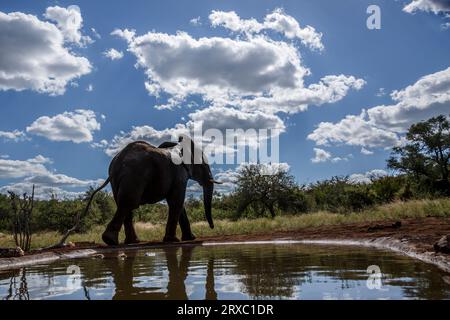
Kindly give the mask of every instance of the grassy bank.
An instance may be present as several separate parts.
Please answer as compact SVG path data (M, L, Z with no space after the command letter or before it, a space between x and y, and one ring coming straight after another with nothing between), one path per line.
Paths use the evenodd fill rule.
M298 230L304 228L328 225L334 225L378 221L384 221L411 218L422 218L430 216L437 217L450 217L450 197L432 200L416 200L405 202L397 202L372 208L364 211L345 214L338 214L326 212L319 212L289 216L279 216L274 219L262 218L249 220L243 219L237 221L219 220L215 221L215 229L211 230L205 222L197 222L192 224L193 232L197 237L245 234L252 234L268 232ZM165 223L155 224L137 222L136 227L137 233L142 240L162 240L164 233ZM32 244L32 248L44 247L55 243L61 235L56 232L45 232L34 235ZM104 231L104 226L96 226L87 233L72 235L69 240L74 242L81 241L94 241L98 243L102 243L100 235ZM13 247L14 243L11 235L5 234L0 234L0 247ZM125 238L122 231L121 239Z

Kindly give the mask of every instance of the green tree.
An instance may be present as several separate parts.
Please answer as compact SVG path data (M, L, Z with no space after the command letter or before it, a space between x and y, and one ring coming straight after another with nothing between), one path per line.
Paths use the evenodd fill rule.
M236 194L238 201L238 214L240 214L250 206L253 210L254 214L258 216L264 216L268 210L272 218L275 217L278 206L282 203L286 207L286 201L290 196L297 186L292 175L285 170L280 169L274 170L268 169L267 166L259 164L251 164L245 166L238 172Z
M414 124L410 127L406 135L406 143L402 146L394 147L391 156L387 161L388 167L413 176L417 179L424 178L430 182L434 188L448 195L450 194L449 172L450 168L450 126L448 118L443 115L431 118L431 119Z
M0 194L0 231L9 231L11 228L10 224L12 213L12 211L11 206L9 202L9 198L5 195L4 194Z

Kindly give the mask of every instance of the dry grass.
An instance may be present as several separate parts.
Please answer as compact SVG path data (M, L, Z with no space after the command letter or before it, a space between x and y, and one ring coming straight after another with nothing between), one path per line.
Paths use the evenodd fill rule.
M397 202L372 208L358 213L354 212L346 214L338 214L327 212L320 212L291 216L279 216L274 219L266 218L262 218L250 220L244 219L236 221L221 220L215 221L215 229L211 230L206 222L197 222L192 224L193 233L198 237L227 235L250 234L279 231L288 231L320 226L379 221L412 218L421 218L430 216L435 217L450 217L450 198L444 198L433 200L416 200L405 202ZM141 239L149 241L154 240L160 240L163 238L165 226L162 224L157 224L138 222L136 226L137 233ZM32 248L44 247L55 243L61 235L56 232L46 232L34 235L32 243ZM71 236L69 240L73 242L82 241L94 241L101 244L101 234L104 230L104 226L97 226L87 233L83 234L78 234ZM12 236L8 235L0 236L0 247L10 247L14 246ZM120 237L122 241L124 237L122 230Z

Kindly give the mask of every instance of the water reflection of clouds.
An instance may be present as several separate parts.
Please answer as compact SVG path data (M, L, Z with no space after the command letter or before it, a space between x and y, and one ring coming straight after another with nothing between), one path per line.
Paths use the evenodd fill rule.
M72 286L67 286L67 281L70 280L70 275L66 275L52 276L48 278L48 282L44 284L39 274L31 274L26 277L28 292L29 296L36 300L40 300L50 298L54 299L66 296L72 296L78 291L82 289L81 282L77 283Z
M239 281L243 279L242 278L242 277L227 275L226 276L218 277L216 281L217 281L217 289L219 292L228 293L241 293L245 292L245 288L243 284Z
M450 297L450 285L441 280L443 275L431 267L405 257L370 250L315 248L309 245L278 246L265 244L258 246L196 247L184 246L180 248L163 249L154 250L155 254L147 255L143 252L127 252L127 258L119 261L115 255L108 256L104 259L81 259L23 269L22 273L15 270L13 278L8 275L0 274L0 296L4 299L166 299L264 299L268 298L283 299L388 299ZM366 267L375 261L379 262L383 270L382 290L369 290L366 285L367 278ZM70 275L66 273L67 265L75 262L80 265L81 271L80 285L76 287L66 286ZM413 271L417 278L410 277ZM11 287L13 293L9 294Z
M155 290L153 291L158 291L162 292L163 288L167 287L168 282L167 279L167 271L164 271L162 275L156 276L144 276L134 277L133 282L133 286L139 288L152 288Z

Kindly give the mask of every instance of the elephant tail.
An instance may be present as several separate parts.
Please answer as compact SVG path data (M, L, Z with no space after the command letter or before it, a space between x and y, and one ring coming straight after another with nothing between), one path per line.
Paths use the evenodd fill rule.
M76 218L76 221L73 227L68 230L67 231L63 236L59 242L55 245L45 248L43 249L50 249L64 247L65 243L65 242L70 235L71 233L75 232L78 228L80 224L82 218L85 217L89 210L92 201L95 195L104 188L110 183L110 178L109 176L106 180L100 187L93 191L93 192L89 198L88 202L82 214L79 212Z
M107 186L110 182L110 177L108 177L102 185L95 190L94 190L89 198L88 202L86 206L82 216L85 216L87 213L90 207L91 203L93 199L96 194Z

